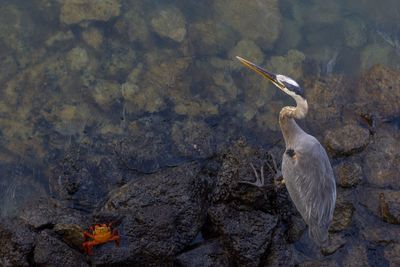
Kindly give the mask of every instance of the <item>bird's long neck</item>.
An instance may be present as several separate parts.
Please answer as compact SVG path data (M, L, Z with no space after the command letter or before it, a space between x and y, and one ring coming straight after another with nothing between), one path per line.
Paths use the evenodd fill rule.
M285 142L287 148L291 147L295 142L295 138L300 134L305 132L296 124L295 119L302 119L306 116L308 109L308 105L306 100L299 96L296 95L292 96L295 100L297 105L296 107L288 106L284 107L280 112L279 117L279 121Z

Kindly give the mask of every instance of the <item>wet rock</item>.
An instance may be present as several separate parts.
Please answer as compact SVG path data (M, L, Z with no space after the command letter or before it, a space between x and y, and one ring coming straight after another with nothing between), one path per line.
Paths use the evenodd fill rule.
M63 0L61 4L61 8L60 21L66 24L75 24L87 20L103 21L107 21L111 18L119 15L120 11L120 5L119 0L107 0L97 1L75 0Z
M87 219L83 214L76 210L69 208L65 207L58 201L54 199L48 198L42 198L36 201L32 201L20 209L18 216L25 224L37 229L51 228L57 224L73 224L84 225L87 223Z
M372 114L384 116L399 116L398 110L400 110L400 94L399 90L395 90L395 88L399 88L400 84L400 74L399 70L394 69L380 65L378 65L373 67L362 75L358 82L357 89L354 91L357 93L355 102L362 112L366 114Z
M345 257L343 261L343 265L345 266L354 267L366 267L370 266L368 262L368 258L367 251L366 247L360 244L361 245L355 245L348 249L348 253Z
M400 179L397 178L400 171L400 132L395 128L381 126L374 136L373 141L366 151L363 167L367 182L372 185L380 187L389 187L395 189L400 189Z
M83 230L81 226L74 224L67 224L59 223L54 226L54 231L59 235L63 237L64 242L73 247L81 249L82 248L82 244L85 240L85 238L83 234Z
M156 33L163 37L167 37L177 42L182 42L186 35L186 28L185 24L186 24L184 17L180 11L180 10L174 7L170 7L159 11L155 14L151 20L151 24L153 28Z
M326 256L330 255L334 253L346 244L346 241L342 235L338 234L333 234L329 235L328 243L321 248L321 253Z
M325 143L329 151L335 156L345 156L354 154L364 150L370 141L370 135L369 130L355 124L349 124L341 128L333 130L328 130L325 137Z
M343 230L347 228L351 225L353 216L354 208L351 202L348 202L339 198L338 198L336 203L333 220L331 225L330 227L330 231L334 232L338 232Z
M36 266L44 266L48 267L55 266L53 267L60 266L80 267L89 266L85 261L84 255L75 250L71 249L69 246L51 235L49 231L46 230L41 232L38 236L35 246L33 258Z
M285 236L285 229L281 225L276 228L272 237L272 243L268 251L268 255L266 259L261 262L260 266L294 266L294 262L295 260L292 249L288 243Z
M302 64L305 59L305 54L297 50L289 50L286 55L282 56L274 56L269 59L266 68L271 71L275 73L280 73L288 76L296 80L300 79L303 75Z
M31 258L35 240L37 235L27 227L24 223L19 220L15 219L0 219L0 266L32 266L33 263Z
M224 246L235 259L240 264L248 266L258 266L262 256L263 256L271 242L271 238L273 231L277 223L277 218L269 214L259 211L239 211L224 205L219 205L213 207L208 210L208 214L215 231L221 236Z
M199 167L198 163L187 163L178 167L165 169L161 172L139 178L112 192L107 202L98 214L108 214L123 217L119 226L121 241L120 247L98 247L94 250L95 264L119 266L123 263L127 265L168 266L176 254L189 245L199 232L204 220L205 206L204 181L198 178Z
M385 248L384 253L385 259L389 262L389 266L392 267L400 266L400 244L390 244Z
M337 179L337 184L342 187L345 188L349 188L357 185L362 179L362 169L360 165L358 163L345 161L346 162L342 162L334 167L335 175Z
M211 240L197 247L182 254L177 257L176 262L179 266L186 267L203 267L224 266L230 266L230 259L228 255L224 252L221 246L217 240Z
M220 18L220 20L238 32L239 32L243 39L249 39L254 41L263 48L271 48L274 43L277 39L279 35L281 26L281 17L278 5L278 1L274 0L269 0L262 3L268 8L266 9L261 8L258 2L250 2L239 0L218 0L213 2L213 4L215 11L215 17ZM243 16L243 11L246 10L246 16ZM269 26L274 24L274 27Z

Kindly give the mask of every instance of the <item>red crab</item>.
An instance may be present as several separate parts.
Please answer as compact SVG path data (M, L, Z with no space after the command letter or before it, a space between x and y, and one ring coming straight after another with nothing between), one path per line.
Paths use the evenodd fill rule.
M89 238L93 240L91 240L83 242L82 245L85 252L89 255L91 255L93 246L103 244L108 242L115 241L116 246L119 246L120 240L119 234L117 229L112 229L111 224L112 223L108 224L97 224L93 226L92 225L89 229L91 233L89 233L85 231L83 233L85 237L85 238Z

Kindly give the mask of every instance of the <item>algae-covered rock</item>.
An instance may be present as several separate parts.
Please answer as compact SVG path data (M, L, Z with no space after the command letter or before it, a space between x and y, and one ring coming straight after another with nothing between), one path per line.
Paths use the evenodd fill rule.
M107 21L111 18L120 15L120 0L98 0L94 1L80 0L62 0L61 3L60 22L67 24L75 24L87 20Z
M161 36L169 38L177 42L182 42L186 35L186 25L185 19L183 15L180 10L174 7L169 8L160 10L155 14L151 20L151 24L155 32Z
M297 80L303 76L302 64L305 59L305 55L301 52L297 50L289 50L286 55L282 56L274 56L267 60L267 64L266 69L274 73L283 74Z
M253 62L258 65L260 65L264 60L264 54L260 48L254 41L250 40L240 40L236 45L229 53L229 57L234 60L236 61L236 56L239 56L249 60ZM240 64L236 64L232 66L236 66L234 67L239 68L242 66Z
M349 19L345 19L343 23L345 39L345 44L349 47L353 48L357 48L363 46L367 41L367 36L366 27L363 22L360 18L347 18Z
M400 108L400 90L396 90L396 88L400 88L400 71L396 69L380 65L377 65L365 72L361 77L357 85L355 102L361 111L368 114L374 114L384 116L398 116Z
M215 10L215 16L222 22L228 25L238 32L243 39L249 39L255 41L261 48L271 48L274 43L277 39L279 35L281 26L281 17L278 5L278 1L274 0L269 0L261 2L256 1L232 0L217 0L212 2Z
M110 108L111 105L120 97L121 97L121 85L118 83L113 81L107 80L98 80L95 86L92 91L92 95L95 101L101 108L106 110Z
M92 27L93 28L89 28L82 32L82 37L85 42L90 46L96 49L99 49L101 46L103 42L103 35L101 31L99 29Z
M87 52L84 48L78 47L76 47L67 53L67 60L69 67L73 70L81 70L87 66L89 62L89 58Z

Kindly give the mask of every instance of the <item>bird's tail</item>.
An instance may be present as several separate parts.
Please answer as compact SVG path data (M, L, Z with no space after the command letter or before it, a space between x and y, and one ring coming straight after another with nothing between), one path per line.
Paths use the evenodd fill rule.
M321 246L327 241L328 237L328 227L320 226L317 225L313 226L309 226L309 235L312 240L319 246Z

